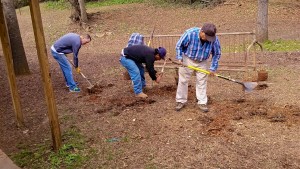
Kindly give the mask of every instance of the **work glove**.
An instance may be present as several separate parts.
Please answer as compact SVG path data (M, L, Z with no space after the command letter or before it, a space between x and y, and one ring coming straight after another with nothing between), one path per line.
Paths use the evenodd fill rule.
M80 71L80 68L78 67L77 66L76 71L79 75Z

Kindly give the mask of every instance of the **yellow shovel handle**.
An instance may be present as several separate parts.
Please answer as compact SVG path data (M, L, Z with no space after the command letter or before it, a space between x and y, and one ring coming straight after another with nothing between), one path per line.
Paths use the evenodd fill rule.
M207 74L210 74L210 72L206 70L198 68L199 67L196 67L188 65L187 67L189 68L197 71L200 72Z

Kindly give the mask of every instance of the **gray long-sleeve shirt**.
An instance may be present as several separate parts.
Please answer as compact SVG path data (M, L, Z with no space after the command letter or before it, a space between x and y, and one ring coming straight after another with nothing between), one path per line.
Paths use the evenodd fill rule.
M68 33L60 38L54 43L54 47L57 52L66 54L73 53L73 57L75 68L79 67L78 66L78 56L79 50L81 47L81 42L80 35L73 33Z

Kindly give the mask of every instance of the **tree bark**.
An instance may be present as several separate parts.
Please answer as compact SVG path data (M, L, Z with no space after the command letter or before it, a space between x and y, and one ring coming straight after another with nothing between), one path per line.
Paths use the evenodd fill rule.
M268 0L258 0L258 10L257 27L257 32L256 37L259 42L263 42L267 40L268 40Z
M71 15L70 17L73 22L77 22L80 21L80 12L81 14L80 9L80 7L78 1L79 0L67 0L70 2L71 6Z
M82 22L86 23L88 19L87 20L87 15L86 11L85 4L84 0L78 0L80 6L81 16L81 22Z
M2 0L4 11L5 16L8 30L12 51L14 70L16 75L23 75L30 74L30 72L23 44L21 36L17 18L16 11L14 5L14 1L10 0Z

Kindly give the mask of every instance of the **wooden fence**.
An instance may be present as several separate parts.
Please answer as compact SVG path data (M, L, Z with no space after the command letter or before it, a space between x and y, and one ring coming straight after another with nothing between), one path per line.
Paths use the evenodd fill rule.
M232 33L218 33L217 35L220 41L222 53L219 63L218 71L240 71L245 72L253 70L256 71L258 62L257 59L262 53L262 45L257 42L255 38L255 33L251 32L234 32ZM176 55L175 46L181 35L153 35L150 46L157 47L161 46L167 49L167 56L173 60L175 60ZM178 65L173 64L169 60L164 68L177 68ZM164 61L159 61L155 64L157 68L158 67L162 67ZM149 42L151 36L145 36L145 43Z

